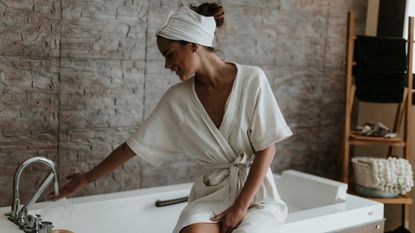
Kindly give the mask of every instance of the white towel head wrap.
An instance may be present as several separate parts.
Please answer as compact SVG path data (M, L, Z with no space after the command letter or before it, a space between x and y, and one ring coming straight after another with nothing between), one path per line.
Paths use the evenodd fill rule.
M199 44L204 46L211 47L213 42L216 25L215 20L213 16L204 16L197 13L188 7L182 5L178 10L169 14L166 21L156 34L158 36L163 37L167 39L185 41Z

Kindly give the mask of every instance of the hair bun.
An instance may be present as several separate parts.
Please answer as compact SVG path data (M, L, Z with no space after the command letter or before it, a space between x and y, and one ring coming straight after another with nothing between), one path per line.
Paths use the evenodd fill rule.
M195 5L191 5L190 8L199 14L205 16L213 16L215 20L216 24L216 27L219 28L224 25L224 8L222 5L215 3L209 3L205 2L207 3L203 3L198 6Z

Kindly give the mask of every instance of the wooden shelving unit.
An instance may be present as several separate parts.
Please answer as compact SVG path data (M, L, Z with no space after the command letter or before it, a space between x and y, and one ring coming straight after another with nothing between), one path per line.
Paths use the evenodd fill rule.
M403 137L399 138L390 138L366 136L358 135L356 131L352 130L350 121L355 93L356 88L353 83L352 67L357 64L353 59L354 45L354 41L356 37L354 31L354 12L348 12L348 19L346 57L346 71L345 94L345 114L342 147L339 160L341 164L341 181L351 184L349 181L350 157L350 146L368 146L389 145L389 151L387 156L392 155L393 148L402 148L403 154L403 158L409 160L410 154L410 143L412 132L411 111L412 95L405 87L403 102L399 104L395 117L394 132L398 132L404 118ZM394 198L369 198L385 204L398 204L402 205L402 224L409 230L410 217L409 206L414 202L408 195L404 195ZM413 45L414 41L413 37L414 17L409 17L407 47L407 87L412 87L413 77L412 78L413 50Z

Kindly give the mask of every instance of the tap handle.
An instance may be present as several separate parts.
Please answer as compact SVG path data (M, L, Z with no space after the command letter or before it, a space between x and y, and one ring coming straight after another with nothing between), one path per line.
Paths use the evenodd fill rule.
M53 226L52 222L46 221L41 221L39 225L39 229L38 233L50 233L52 230L54 226Z
M39 229L39 224L41 221L41 216L38 214L34 215L32 214L25 216L25 223L24 230L28 232L34 231Z

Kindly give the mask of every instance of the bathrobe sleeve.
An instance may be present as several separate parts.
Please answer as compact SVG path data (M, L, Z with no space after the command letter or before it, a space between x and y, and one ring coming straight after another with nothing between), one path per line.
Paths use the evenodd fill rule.
M292 133L285 120L281 112L265 74L261 69L258 69L259 75L255 93L255 104L253 113L251 119L249 131L249 137L251 144L255 151L263 150L271 145L281 141L292 135Z
M139 156L152 165L157 166L163 163L171 155L182 153L182 150L180 145L181 137L181 132L178 125L180 120L175 116L177 116L176 111L178 111L175 107L175 102L170 89L163 96L151 114L127 141L127 145Z

